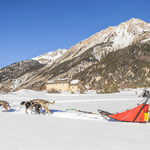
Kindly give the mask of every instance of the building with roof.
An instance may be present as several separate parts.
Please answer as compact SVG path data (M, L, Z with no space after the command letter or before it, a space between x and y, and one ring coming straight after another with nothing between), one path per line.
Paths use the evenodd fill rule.
M51 91L53 89L57 90L58 91L65 91L76 92L80 91L80 89L86 90L85 89L85 87L83 86L81 81L79 80L73 80L69 78L62 78L64 79L59 79L48 81L46 84L46 90Z

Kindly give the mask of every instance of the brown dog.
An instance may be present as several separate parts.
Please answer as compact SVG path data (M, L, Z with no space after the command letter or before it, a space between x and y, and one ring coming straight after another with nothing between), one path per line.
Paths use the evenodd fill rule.
M45 110L45 115L47 111L49 114L50 115L51 114L48 108L49 103L50 104L54 104L55 102L56 101L51 102L41 99L36 99L29 101L32 102L36 102L40 104Z
M7 107L9 107L10 109L9 103L5 101L1 101L0 99L0 106L3 106L6 110L7 113Z

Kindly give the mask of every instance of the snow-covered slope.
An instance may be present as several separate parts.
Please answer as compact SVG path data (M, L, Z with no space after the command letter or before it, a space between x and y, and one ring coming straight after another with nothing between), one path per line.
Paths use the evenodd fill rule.
M63 62L64 61L71 59L80 55L88 50L92 48L93 50L93 55L95 55L95 59L96 58L100 60L102 56L102 54L106 54L112 51L126 47L133 42L135 42L140 38L138 37L143 37L139 40L142 42L146 42L150 40L150 24L147 23L139 19L138 19L133 18L128 21L122 23L117 26L112 27L108 27L108 28L97 33L86 39L71 47L63 56L59 58L59 61Z
M67 50L65 49L60 49L47 53L45 53L39 56L33 58L31 59L36 60L43 64L51 64L57 59L64 54Z
M64 49L59 49L55 51L47 53L44 54L37 57L31 59L38 60L40 63L45 64L51 64L57 59L58 59L60 63L74 58L81 55L81 54L85 52L91 48L93 48L93 55L94 55L96 59L100 60L101 59L103 54L106 54L112 51L126 47L132 43L140 40L140 42L145 42L150 41L150 24L143 21L143 20L133 18L128 21L122 23L117 26L109 27L108 28L97 33L73 46L68 50Z

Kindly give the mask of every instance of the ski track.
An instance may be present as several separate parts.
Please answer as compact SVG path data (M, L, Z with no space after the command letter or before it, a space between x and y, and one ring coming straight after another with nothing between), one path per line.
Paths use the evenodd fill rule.
M53 109L49 109L51 113L51 117L58 117L72 119L88 120L103 121L107 121L99 114L91 114L79 112L77 112L73 110L68 110L66 111ZM8 108L8 113L11 113L9 112L17 114L34 115L38 115L33 109L33 113L31 114L31 113L30 109L27 110L28 114L25 113L25 108L24 106L20 106L19 103L15 102L11 103L9 103L11 107L12 108ZM38 116L40 117L44 116L48 116L48 114L43 114L45 113L45 109L44 111L42 107L42 113ZM6 112L4 108L2 107L0 107L0 113L2 113Z

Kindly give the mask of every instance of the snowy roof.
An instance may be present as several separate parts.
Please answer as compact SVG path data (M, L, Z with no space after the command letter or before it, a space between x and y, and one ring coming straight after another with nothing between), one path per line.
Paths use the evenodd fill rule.
M63 78L61 79L51 80L46 83L49 84L54 84L58 83L56 84L61 83L67 83L71 85L75 85L79 83L78 82L81 80L73 80L69 78Z
M51 84L60 83L68 83L73 79L65 78L61 78L63 79L59 79L48 81L47 84Z
M73 85L75 84L78 84L79 80L73 80L69 83Z

